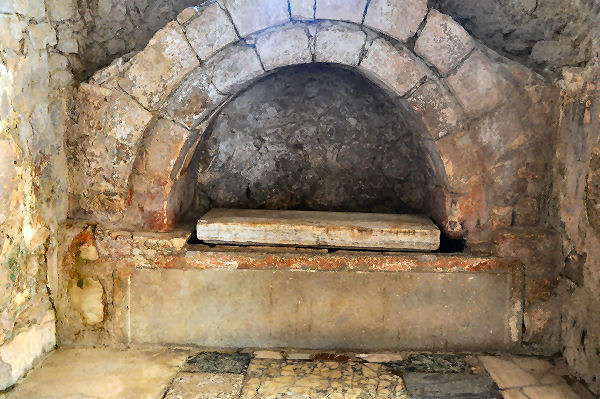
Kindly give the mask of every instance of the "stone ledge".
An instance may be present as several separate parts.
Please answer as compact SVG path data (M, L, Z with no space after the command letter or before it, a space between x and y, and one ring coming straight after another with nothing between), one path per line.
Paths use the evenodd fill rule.
M201 245L193 245L189 246L185 258L185 267L199 269L246 269L269 270L308 270L331 271L398 272L416 271L423 272L484 272L488 271L499 272L508 272L520 268L518 262L500 258L445 254L419 254L357 251L338 251L330 254L325 250L318 250L298 248L266 247L244 247L224 246L212 247ZM172 262L166 262L163 267L157 261L156 266L161 267L171 268Z

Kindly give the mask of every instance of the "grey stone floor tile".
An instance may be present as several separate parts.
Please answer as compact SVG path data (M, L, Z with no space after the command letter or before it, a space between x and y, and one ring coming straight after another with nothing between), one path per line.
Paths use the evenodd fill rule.
M193 372L222 373L245 374L251 359L251 355L247 353L233 353L211 352L201 352L188 359L182 371Z
M398 374L406 372L437 373L465 373L469 372L470 367L464 356L448 354L410 354L405 360L384 363L390 370Z
M494 387L494 383L489 377L481 375L463 374L421 373L415 373L409 372L404 374L404 382L410 398L413 399L495 399L499 397L499 392Z

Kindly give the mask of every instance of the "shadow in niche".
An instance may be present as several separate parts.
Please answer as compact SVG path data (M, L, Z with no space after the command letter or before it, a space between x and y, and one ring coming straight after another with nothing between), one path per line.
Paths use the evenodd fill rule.
M423 140L422 127L413 122L413 117L402 102L357 72L329 64L313 64L283 68L256 82L227 103L213 119L196 151L198 170L195 199L189 213L202 214L212 208L311 210L318 211L392 213L428 213L432 186L437 186L437 176L430 164L430 155Z
M440 187L436 158L426 142L430 139L421 121L405 104L405 100L392 96L379 86L355 71L331 64L311 64L283 68L256 82L229 101L212 120L194 155L198 168L194 203L188 211L188 217L197 215L196 220L208 210L216 208L259 209L407 214L430 214L435 187ZM439 253L463 252L464 242L442 236ZM197 238L194 230L188 244L207 244Z
M464 239L453 239L444 234L442 230L440 238L440 246L438 250L433 252L438 253L462 253L465 249L466 243Z

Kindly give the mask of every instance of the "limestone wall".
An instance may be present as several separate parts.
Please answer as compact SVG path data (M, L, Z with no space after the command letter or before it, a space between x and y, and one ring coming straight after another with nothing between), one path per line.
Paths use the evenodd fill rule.
M48 292L54 289L51 281L47 285L47 277L56 272L57 225L67 216L66 164L63 148L63 134L66 118L68 87L72 79L67 59L61 51L60 29L72 15L74 4L58 0L1 0L0 5L0 390L14 383L43 353L55 346L55 316Z
M555 187L557 214L556 226L562 231L564 265L561 273L562 281L554 302L560 304L562 345L565 357L574 372L586 381L596 393L600 393L600 223L598 215L600 195L600 70L597 60L585 68L570 68L564 70L561 82L562 92L561 118L555 177Z
M81 80L85 80L98 69L107 65L116 58L130 52L143 49L154 33L163 27L170 21L174 19L180 11L187 7L200 5L201 0L83 0L78 2L77 15L72 31L65 30L64 35L76 41L78 51L73 52L69 57L76 75Z
M543 71L553 76L559 76L564 66L580 66L593 59L594 28L598 23L598 14L600 10L600 3L596 0L431 0L435 7L441 11L450 15L460 22L469 32L492 48L539 71Z
M600 6L596 0L509 0L429 0L430 6L454 17L476 38L491 48L509 57L541 71L557 76L563 66L578 66L592 58L590 28L594 23L594 16ZM198 6L206 2L199 0L83 0L78 2L77 14L70 29L62 29L60 33L64 41L63 48L70 49L70 60L79 80L85 80L97 70L107 65L116 58L130 52L143 49L154 33L163 27L185 8L191 6Z

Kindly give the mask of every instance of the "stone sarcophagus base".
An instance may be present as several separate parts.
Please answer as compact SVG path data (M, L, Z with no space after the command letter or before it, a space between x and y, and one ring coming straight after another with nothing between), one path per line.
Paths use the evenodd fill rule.
M71 244L61 249L58 275L53 282L58 319L57 330L61 345L139 345L170 344L215 347L288 347L314 349L409 350L505 350L521 344L523 313L523 268L520 262L500 257L457 254L335 250L280 247L259 247L211 246L187 243L192 227L168 233L134 233L75 225L64 229L64 241Z

